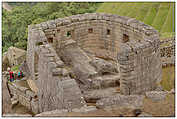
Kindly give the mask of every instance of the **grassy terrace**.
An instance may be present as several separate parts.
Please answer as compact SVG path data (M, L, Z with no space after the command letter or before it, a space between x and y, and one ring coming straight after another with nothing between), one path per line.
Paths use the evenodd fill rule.
M167 67L162 69L162 79L161 84L164 89L170 91L173 87L174 89L175 83L175 67L173 66L171 67Z
M169 7L170 9L170 4L168 3L161 3L157 14L152 25L152 26L158 30L160 32L162 27L165 22L168 15Z
M155 17L158 11L160 4L161 3L155 3L152 5L151 6L147 14L147 15L144 20L144 23L151 25L152 24Z
M174 11L175 7L174 8L174 4L170 4L170 8L168 12L168 15L164 24L162 28L161 32L173 32L175 28L174 24L173 24L175 19L174 18L175 15L173 11Z
M131 17L141 21L144 22L144 23L152 26L160 32L160 34L163 38L172 36L174 33L174 20L175 22L174 15L174 3L166 2L144 2L122 2L107 2L105 3L104 3L98 8L96 12L101 13L108 13Z
M107 13L116 14L122 16L126 16L134 18L154 27L156 29L160 32L160 40L162 40L165 38L169 38L175 35L174 26L175 22L174 14L175 4L171 2L162 2L138 2L123 2L105 2L107 3L103 3L97 10L98 13ZM174 66L170 67L163 68L162 73L162 79L161 83L162 87L166 90L170 90L173 88L174 88L175 71Z

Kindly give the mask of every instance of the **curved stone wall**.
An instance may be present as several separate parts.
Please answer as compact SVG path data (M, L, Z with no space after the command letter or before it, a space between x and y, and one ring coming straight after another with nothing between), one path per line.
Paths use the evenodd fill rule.
M69 39L73 39L73 40L77 41L78 45L86 51L96 54L98 56L107 58L116 59L117 52L121 50L122 49L121 47L124 43L123 39L124 35L128 36L128 39L131 41L137 42L142 40L150 35L158 33L152 27L148 26L143 23L131 18L120 16L109 14L98 13L95 13L91 14L87 14L77 15L61 19L58 19L42 23L35 26L35 28L37 28L43 30L48 40L53 40L53 44L58 54L60 49L62 45L62 41Z
M36 74L35 65L39 64L41 73L40 74L42 78L38 82L38 87L42 89L41 86L45 88L45 84L49 89L49 87L53 87L57 80L62 79L61 77L57 77L57 79L50 77L52 70L44 67L50 67L50 57L36 58L35 52L38 52L39 57L46 53L39 49L48 50L46 54L51 54L60 56L60 51L64 45L66 40L75 40L80 47L85 51L92 54L105 59L111 59L117 62L119 66L120 80L120 89L121 93L125 95L136 94L141 94L147 91L154 90L161 79L161 74L162 70L161 67L160 52L159 45L160 47L159 35L157 31L141 22L131 18L109 14L95 13L90 14L86 14L71 16L66 18L53 20L32 26L29 26L27 58L27 61L33 81L36 77L35 72ZM42 95L49 96L47 95L53 94L51 91L45 95L44 89L41 93L41 100L47 104L47 100L42 100ZM54 50L48 53L49 49L41 47L47 44ZM54 109L50 105L46 105L50 107L45 107L45 110L40 109L43 111ZM54 68L57 61L54 57L53 64ZM39 83L43 78L48 81L41 83ZM56 80L52 83L43 84L47 82L50 82L50 80ZM61 102L56 101L52 104L58 104ZM40 63L36 63L36 59L40 60ZM61 87L54 86L57 88L59 89ZM43 104L41 101L41 105ZM52 52L55 51L56 53ZM47 74L44 73L47 72Z

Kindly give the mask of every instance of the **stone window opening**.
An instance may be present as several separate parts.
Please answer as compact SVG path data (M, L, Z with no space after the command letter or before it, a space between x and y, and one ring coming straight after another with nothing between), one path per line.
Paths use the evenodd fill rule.
M36 45L37 46L43 45L43 42L37 42Z
M110 75L112 73L108 72L102 72L102 75Z
M67 31L67 35L66 33L67 37L71 37L71 31Z
M107 35L110 35L111 33L110 29L107 29Z
M38 77L38 65L39 57L35 51L34 60L34 68L35 78L37 81Z
M125 43L129 41L129 36L127 34L123 34L123 43Z
M48 38L48 43L53 43L53 38Z
M57 29L57 33L61 32L60 31L60 29Z
M93 28L89 28L88 31L88 33L93 33Z

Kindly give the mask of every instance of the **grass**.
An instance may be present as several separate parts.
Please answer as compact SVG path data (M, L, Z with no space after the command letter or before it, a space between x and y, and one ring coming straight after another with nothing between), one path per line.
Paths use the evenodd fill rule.
M174 94L168 94L164 100L159 101L155 102L150 99L146 98L144 99L143 106L143 111L154 116L174 116L175 114L175 98Z
M138 16L137 14L136 19L141 20L139 21L143 21L144 17L147 15L149 8L150 8L149 3L145 3L143 4L142 4L140 9L138 11Z
M175 16L173 10L174 12L175 7L174 9L174 4L170 4L170 7L167 18L162 28L161 32L174 32L175 30L175 25L172 23L175 21L175 17L173 16Z
M151 25L152 24L155 17L158 11L160 4L161 3L155 3L151 6L150 10L144 20L144 23Z
M161 33L160 36L161 39L166 38L174 37L175 36L175 32L164 32L166 33Z
M165 22L165 21L167 17L170 6L170 3L162 3L161 2L160 7L156 16L152 25L154 27L160 32L161 30L161 28Z
M132 8L127 15L128 16L133 18L137 16L137 12L133 12L135 11L139 11L139 10L141 7L141 5L138 5L143 3L136 4L138 3L133 3L132 7L130 8Z
M21 65L15 65L17 66L14 66L10 69L13 71L18 71L20 66Z
M131 9L132 8L132 4L134 3L124 3L121 7L118 13L123 16L127 16L127 15ZM125 11L125 9L126 9L126 10Z
M172 2L105 2L98 8L96 12L101 13L107 13L116 14L122 16L126 16L134 18L154 27L155 29L159 31L161 36L164 38L165 37L169 37L171 33L173 34L175 26L174 28L175 21L174 18L174 3Z
M167 67L162 69L162 79L161 84L163 88L164 89L170 91L173 87L174 89L175 81L175 67L173 66L169 67Z

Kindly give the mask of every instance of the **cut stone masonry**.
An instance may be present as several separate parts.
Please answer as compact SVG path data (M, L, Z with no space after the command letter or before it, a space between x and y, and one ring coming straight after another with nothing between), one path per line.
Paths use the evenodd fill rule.
M86 105L86 101L94 99L96 92L104 95L98 95L97 100L102 100L102 98L108 98L114 96L117 88L120 88L120 94L124 95L143 94L147 91L155 90L157 85L161 79L162 71L162 66L160 58L160 44L158 32L151 27L135 19L116 15L99 13L91 13L87 14L81 14L49 21L34 25L28 26L28 33L27 64L31 77L37 88L38 108L39 112L42 112L60 109L64 109L71 110L77 108L81 108Z

